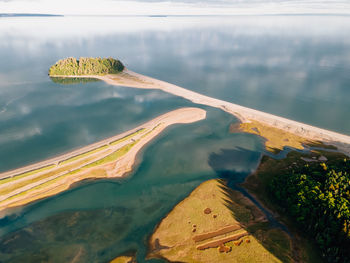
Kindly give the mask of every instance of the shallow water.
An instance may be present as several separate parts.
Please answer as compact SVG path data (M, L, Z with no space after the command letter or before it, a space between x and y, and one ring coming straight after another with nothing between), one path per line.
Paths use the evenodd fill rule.
M258 138L250 135L229 133L229 125L236 120L231 116L219 110L208 109L208 118L198 123L186 125L176 125L168 129L147 147L135 172L125 179L103 180L84 182L77 187L51 198L35 203L0 221L2 234L20 228L29 224L25 229L15 232L16 239L9 242L13 234L6 236L0 242L1 252L11 254L11 259L18 260L22 258L37 260L33 251L40 251L42 257L48 256L56 258L58 250L62 251L59 256L63 259L69 258L71 250L66 250L62 246L76 247L75 254L82 247L84 253L88 253L85 258L81 258L82 262L103 262L121 253L132 250L138 251L138 256L141 263L145 257L147 238L161 218L168 213L175 204L181 200L203 181L213 178L217 178L218 174L214 171L209 157L214 153L220 154L224 148L230 150L230 158L215 164L215 168L228 169L236 172L239 181L256 167L262 150L262 145ZM26 246L20 245L26 240L32 240Z
M110 56L120 58L131 70L167 81L204 94L325 128L350 134L350 123L346 121L350 111L348 104L350 59L349 17L268 16L264 17L119 17L11 18L0 18L0 172L54 156L127 130L170 110L194 104L160 91L113 87L101 82L71 85L63 85L52 82L47 75L48 67L59 59L68 56ZM145 261L147 239L156 225L173 207L203 181L221 176L220 171L228 171L233 185L255 169L263 151L262 141L256 136L245 134L229 134L229 125L237 119L217 109L202 107L208 111L208 119L193 124L172 126L144 148L134 173L123 179L87 181L78 184L70 190L55 196L12 211L10 215L0 220L0 257L2 261L17 262L25 258L27 263L50 259L56 262L67 262L79 253L81 262L105 262L118 255L130 251L137 251L139 263Z

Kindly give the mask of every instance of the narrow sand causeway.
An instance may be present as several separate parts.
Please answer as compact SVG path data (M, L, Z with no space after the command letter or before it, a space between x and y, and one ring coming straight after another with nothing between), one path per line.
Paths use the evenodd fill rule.
M303 138L307 141L317 142L321 142L327 145L332 145L338 148L338 150L350 156L350 136L345 135L316 127L288 119L271 114L259 111L221 100L200 94L166 82L142 75L126 69L124 71L115 75L97 76L65 76L67 77L96 78L104 81L112 85L132 87L134 88L153 89L159 89L164 91L189 100L195 103L219 108L237 117L242 123L249 122L253 120L272 127L294 134Z
M74 183L84 179L93 178L120 177L131 171L137 155L140 149L170 125L175 124L195 122L206 118L206 113L203 109L195 108L181 108L162 115L129 131L68 153L45 161L0 174L0 211L10 207L17 206L58 193L67 189Z

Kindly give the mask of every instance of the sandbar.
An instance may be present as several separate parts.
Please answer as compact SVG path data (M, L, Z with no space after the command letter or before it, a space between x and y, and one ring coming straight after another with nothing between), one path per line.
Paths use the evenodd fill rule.
M32 201L56 194L67 189L74 183L87 178L103 178L120 177L131 171L138 152L149 142L170 125L183 123L182 124L195 122L206 118L206 111L199 108L187 107L189 108L181 108L164 114L141 125L129 131L106 139L79 149L48 160L0 174L0 211L7 208L26 204Z
M102 76L98 75L90 75L86 76L82 75L78 76L53 76L51 77L84 78L94 78L102 80L109 84L119 86L147 89L158 89L189 100L195 103L209 106L221 109L237 117L241 123L248 123L252 121L256 121L261 123L287 132L301 137L310 142L321 142L326 145L333 145L341 152L349 156L350 156L350 136L331 131L306 124L253 109L207 96L181 87L167 82L136 73L126 68L123 71L117 74L111 74Z

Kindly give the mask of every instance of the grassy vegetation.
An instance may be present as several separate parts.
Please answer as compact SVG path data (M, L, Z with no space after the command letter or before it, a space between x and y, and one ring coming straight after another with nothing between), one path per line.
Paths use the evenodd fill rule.
M23 196L33 191L38 190L45 188L50 185L59 181L69 176L77 173L83 170L80 168L64 174L48 181L42 184L36 186L20 193L12 196L4 200L5 201L7 201L12 200L21 196ZM0 203L1 205L1 201Z
M124 146L112 153L103 158L89 164L83 167L84 168L89 168L108 163L116 160L126 154L139 140L138 140Z
M116 73L120 72L124 69L124 65L118 60L111 58L88 58L82 57L78 60L75 58L70 57L65 59L60 60L54 65L50 67L49 72L50 76L60 75L64 76L65 75L103 75Z
M143 138L153 131L156 128L161 124L156 125L151 131L149 131L141 136L141 138L130 143L122 147L121 148L105 157L83 167L86 168L90 168L96 166L105 164L116 160L124 155L136 144ZM118 144L135 136L135 135L144 133L147 129L143 128L134 133L126 136L111 143L109 144L111 145Z
M236 191L231 190L225 186L224 181L218 180L211 180L203 183L198 187L185 199L174 208L160 224L150 239L150 252L149 257L161 257L173 262L282 262L291 262L292 254L289 236L279 229L269 227L261 221L262 217L262 213L247 199L243 195ZM220 253L217 248L210 248L203 250L196 249L197 247L208 241L220 244L220 240L231 236L237 233L243 233L247 230L249 234L235 241L231 241L221 244L224 248L231 251L227 253ZM206 240L194 241L196 236L205 233L214 233L221 233ZM221 229L231 226L239 225L240 229L222 234ZM204 213L209 208L211 213Z
M25 195L33 191L44 189L51 185L60 181L62 181L62 186L65 188L69 186L70 184L71 183L67 182L61 180L70 176L78 173L84 170L83 168L80 168L64 174L48 181L42 184L36 186L20 193L16 195L12 196L1 202L0 203L0 204L5 201L13 200L14 199ZM92 171L88 173L90 174L83 174L78 180L82 180L86 178L101 178L106 176L106 171L103 169L95 169ZM60 190L57 187L51 191L55 193L62 191ZM45 193L43 193L43 197L46 197L50 191L45 191ZM40 198L40 194L34 197L33 200ZM27 202L29 201L30 202L32 200L27 200ZM18 201L21 202L23 201Z
M304 149L303 144L307 142L304 138L277 128L263 124L252 119L250 123L243 123L239 125L239 130L249 133L255 134L265 138L266 140L265 144L267 149L273 152L283 150L283 148L287 146L292 147L298 149ZM233 125L233 130L237 131L236 130Z
M95 157L91 157L89 158L84 160L80 162L53 170L36 177L25 180L19 182L2 189L0 189L0 195L3 195L8 194L13 191L17 189L25 186L29 184L37 182L46 178L48 178L62 172L73 169L93 159Z
M91 157L85 159L80 162L70 165L56 169L55 170L27 180L22 181L5 188L0 189L0 194L4 195L9 193L17 189L55 175L56 174L66 171L71 170L93 159L95 157ZM114 161L128 152L138 141L136 141L124 146L113 153L103 158L83 167L84 168L89 168L110 162ZM90 155L108 148L108 145L105 145L98 148L88 152L81 154L60 162L60 165L65 165L69 163L89 156ZM55 167L55 164L50 166L44 167L39 169L28 172L15 177L7 178L0 181L0 184L2 184L26 177L30 175L44 171ZM111 143L111 145L118 144L122 142L146 131L146 129L142 128L135 132ZM82 170L78 169L66 174L68 175L75 173ZM60 175L57 179L62 178ZM48 182L52 182L52 180Z
M20 196L26 194L30 191L41 189L59 181L68 176L75 174L84 170L90 168L105 164L116 160L127 153L138 141L136 141L122 147L116 151L109 155L87 165L69 172L55 178L46 182L21 193L10 198L6 199L7 201ZM43 179L54 175L58 173L63 171L71 169L89 161L85 159L77 164L59 169L54 171L50 173L44 174L42 176L31 179L32 180L27 180L4 189L3 191L0 191L0 194L4 194L9 193L19 188L32 183L39 181Z
M95 149L84 153L73 157L60 162L59 164L62 165L75 161L90 155L103 150L109 147L107 146L109 145L106 145L99 147Z
M33 170L22 174L17 175L13 177L10 177L0 180L0 185L3 184L17 180L36 173L43 172L43 171L48 170L56 166L57 165L48 165L50 166L41 167L43 168Z
M116 145L133 137L137 135L137 134L141 134L145 132L148 129L142 128L140 129L135 132L131 134L127 135L124 137L115 141L111 142L110 145Z
M153 129L149 131L141 136L141 139L147 136L148 135L161 125L164 123L158 123L155 127L151 128Z
M112 263L136 263L135 258L130 256L121 256L119 257L118 257L114 259L111 261L109 262Z
M0 203L7 202L16 198L26 195L31 192L43 189L49 189L43 193L39 193L33 197L29 197L27 201L35 200L42 197L59 192L65 189L70 185L70 181L62 181L62 180L68 177L81 172L87 169L115 161L127 153L135 145L142 139L138 139L120 148L114 152L98 160L84 166L84 164L88 163L96 158L95 156L90 156L92 154L108 148L109 145L105 145L93 150L73 157L63 161L59 164L63 166L57 166L56 169L49 171L33 178L26 178L26 176L33 174L36 172L43 171L50 168L54 168L55 166L46 167L29 172L22 175L17 178L24 178L25 180L16 183L0 190L0 194L4 195L12 192L27 185L38 182L44 179L57 176L39 185L37 185L25 191L21 192L6 199L1 202ZM80 180L93 177L94 178L102 177L106 176L106 170L97 168L92 170L88 173L83 173L77 178ZM135 135L144 133L147 129L143 128L135 132L113 142L110 145L116 145L135 136ZM54 189L50 189L49 186L60 181L63 182ZM142 138L147 135L160 125L156 125L153 129L142 136ZM20 200L14 203L22 204L23 200ZM68 164L74 161L78 161L76 163ZM61 173L62 175L56 176Z
M37 190L42 189L52 184L62 180L62 179L74 174L78 173L88 168L90 168L105 164L116 160L127 153L139 140L137 140L122 147L116 151L109 155L103 158L89 164L80 168L74 170L57 177L44 183L22 192L5 200L8 201L18 197L25 195L30 192ZM9 188L3 190L6 194L16 189L31 183L33 183L45 178L66 170L72 169L88 161L86 159L76 164L71 166L67 166L50 173L45 174L41 176L28 181L28 180L15 185ZM95 176L91 174L87 177L101 177L100 173ZM0 194L2 194L1 192L0 190Z

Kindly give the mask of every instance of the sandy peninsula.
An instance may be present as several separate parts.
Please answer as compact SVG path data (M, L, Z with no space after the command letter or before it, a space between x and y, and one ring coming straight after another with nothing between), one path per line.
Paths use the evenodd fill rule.
M321 142L326 145L330 145L334 146L340 151L350 156L350 136L345 135L299 122L274 115L235 104L222 100L216 99L166 82L136 73L125 68L123 71L117 74L111 74L102 76L96 75L65 76L63 77L85 78L94 78L102 80L109 84L113 85L147 89L158 89L189 100L195 103L209 106L221 109L235 116L243 123L250 123L252 120L263 124L302 138L307 142ZM284 145L293 147L293 145L289 145L287 139ZM51 76L54 77L61 77L63 76Z
M171 124L190 123L204 119L207 113L202 109L196 108L181 108L162 115L135 128L129 131L65 154L48 160L0 174L0 211L10 207L26 204L32 201L56 194L67 189L74 183L87 178L97 178L120 177L131 171L137 155L141 148L149 142Z

